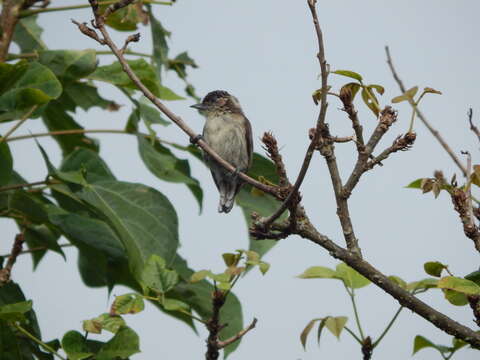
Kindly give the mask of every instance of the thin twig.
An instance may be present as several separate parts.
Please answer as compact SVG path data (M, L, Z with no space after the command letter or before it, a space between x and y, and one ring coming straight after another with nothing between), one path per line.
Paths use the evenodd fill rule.
M295 182L289 194L277 210L270 216L263 221L264 226L267 227L273 223L277 218L281 216L288 207L290 203L298 192L308 170L312 157L320 138L322 130L325 126L325 121L328 103L327 102L327 82L328 76L327 63L325 57L325 53L322 33L319 22L315 6L316 4L316 0L308 0L308 5L311 12L318 43L318 49L317 57L320 63L321 73L321 80L322 84L321 91L321 101L320 112L317 121L315 133L307 149L302 166Z
M218 348L221 349L229 345L242 338L242 337L256 326L257 320L258 319L254 318L251 324L246 328L242 330L230 338L223 341L218 341Z
M402 306L401 305L382 333L379 337L373 344L373 348L374 348L378 345L388 332L391 328L403 309L405 308Z
M2 3L2 10L0 14L0 27L1 31L0 38L0 63L4 62L8 53L9 48L13 37L14 30L19 18L19 12L21 8L23 2L16 0L4 0Z
M468 118L470 126L470 130L472 130L479 140L480 142L480 131L473 123L473 110L471 107L468 112Z
M416 109L416 113L422 122L436 139L448 154L457 166L461 171L464 176L466 177L467 171L464 165L450 147L440 134L430 123L417 107ZM394 67L388 45L385 48L387 58L387 62L394 78L403 94L407 91L402 81L399 77ZM413 102L409 102L413 105L414 107Z
M35 342L49 352L57 357L62 360L68 360L62 356L58 353L50 346L45 343L36 337L24 328L19 324L15 322L12 322L13 326L23 334Z
M31 109L27 111L17 123L2 137L0 137L0 143L5 142L13 132L21 126L25 121L29 119L30 115L35 111L38 106L39 105L34 105Z
M104 43L110 48L119 61L123 69L132 81L137 87L155 106L178 126L183 131L192 139L198 139L198 135L183 121L183 119L176 115L168 108L144 85L133 71L124 57L118 48L112 40L107 30L101 23L96 23L97 27L102 34ZM195 143L213 159L231 173L236 173L236 168L219 156L203 139L200 139ZM276 197L278 197L277 191L275 187L263 184L245 174L240 172L237 177L257 188ZM95 13L96 21L98 21L98 17Z
M28 183L16 184L0 187L0 192L8 191L28 187L32 187L38 185L44 185L59 184L60 182L53 180L42 180L44 181L40 181Z
M45 246L37 246L39 247L34 247L27 250L23 250L18 253L18 255L28 254L29 253L33 253L39 251L49 250L49 248ZM59 247L71 247L75 245L68 243L66 244L59 244ZM0 255L0 257L7 257L13 255L11 254L3 254L5 255Z

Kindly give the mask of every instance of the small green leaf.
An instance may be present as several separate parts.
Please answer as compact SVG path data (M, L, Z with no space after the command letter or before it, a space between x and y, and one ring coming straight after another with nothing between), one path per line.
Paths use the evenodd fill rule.
M363 87L361 93L362 98L364 102L371 111L378 117L380 112L380 110L378 104L378 100L372 91L367 87Z
M475 282L465 279L452 276L448 276L439 280L438 285L439 288L446 289L454 290L461 293L468 295L480 295L480 286L475 283Z
M322 95L322 89L318 89L313 92L312 97L315 104L316 106L321 101ZM331 88L331 86L327 86L327 87L326 91L328 92Z
M429 87L425 87L424 89L424 93L428 93L437 94L441 95L442 93L442 92Z
M190 312L190 308L189 305L177 299L165 298L163 301L162 305L165 310L169 311L173 311Z
M68 331L64 336L61 341L62 347L65 352L70 360L82 360L87 358L93 355L93 353L89 352L87 346L86 346L84 337L79 332L75 331Z
M145 294L150 290L156 293L160 293L162 294L166 293L174 287L178 283L179 279L178 274L173 270L168 270L165 266L165 262L162 258L157 255L153 254L146 262L142 273L140 282Z
M329 268L320 266L314 266L307 269L301 274L297 277L304 279L319 278L327 278L325 279L335 278L336 272L333 270Z
M465 279L475 282L478 285L480 285L480 270L477 270L465 276Z
M390 101L393 103L398 103L404 101L412 100L413 102L413 98L416 94L418 90L418 86L415 86L406 91L405 93L399 96L395 97Z
M432 276L439 277L440 277L443 270L448 268L448 266L441 263L437 261L432 261L430 262L426 262L424 265L424 269L426 273Z
M371 91L371 89L375 89L376 90L378 94L383 95L385 90L383 86L375 84L372 84L367 86Z
M170 32L166 30L158 19L154 17L153 13L151 9L149 9L149 16L151 25L151 29L153 46L153 58L156 68L158 74L160 75L163 66L167 64L168 58L169 47L168 46L167 39L170 35Z
M270 266L270 264L262 261L262 262L259 263L259 268L262 274L265 275L268 270L269 270Z
M413 181L405 187L408 188L421 189L421 185L423 180L423 178L419 178L419 179Z
M230 253L225 253L221 255L227 267L234 266L235 266L238 264L238 260L241 258L236 254Z
M105 313L93 319L83 321L83 328L85 331L100 334L102 329L106 330L115 334L122 326L126 326L125 320L120 316L116 315L112 315L108 313Z
M139 338L137 334L130 328L125 326L120 328L112 339L109 341L101 348L96 357L96 360L110 360L118 358L125 359L134 354L140 352L139 343Z
M436 279L431 278L427 278L422 280L409 283L407 286L407 290L412 291L420 291L427 290L433 288L437 288L438 280Z
M190 282L195 283L205 279L206 277L210 276L211 272L210 270L201 270L192 274L190 278Z
M26 320L24 314L32 309L32 301L30 300L28 301L23 301L11 304L0 306L0 320L15 321L22 321Z
M310 321L303 330L300 335L300 341L305 351L306 349L306 343L308 336L314 325L316 321L320 321L323 319L314 319Z
M453 290L448 289L444 289L443 291L446 299L448 301L453 305L458 306L464 306L468 304L469 302L467 296L463 293Z
M43 50L47 48L41 37L43 30L37 23L38 15L21 18L15 26L15 30L13 36L13 40L20 48L22 53L26 53L33 52L37 50Z
M441 353L443 354L446 353L450 352L450 348L445 346L437 345L433 343L429 340L421 335L417 335L414 340L413 352L412 355L413 355L419 351L419 350L430 347L435 349Z
M355 72L347 70L337 70L332 73L336 74L351 78L358 80L360 83L363 79L362 76L359 74Z
M343 263L339 263L336 268L336 277L343 280L346 286L350 288L355 289L361 288L370 284L370 280L369 280L347 265Z
M114 315L127 314L134 314L140 312L144 310L144 301L142 296L135 293L125 294L126 295L117 296L112 304L110 314Z
M329 331L339 339L341 333L348 319L348 318L344 316L339 316L341 317L330 317L326 318L325 323L325 325Z

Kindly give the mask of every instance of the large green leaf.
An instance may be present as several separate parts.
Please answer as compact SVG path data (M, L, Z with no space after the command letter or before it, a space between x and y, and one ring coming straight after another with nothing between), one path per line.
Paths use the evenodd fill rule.
M8 144L5 142L0 142L0 186L3 186L9 183L12 177L13 171L13 159Z
M61 84L50 69L37 62L29 63L25 70L25 62L22 61L14 65L4 64L0 65L0 78L10 77L11 76L16 79L15 83L11 84L10 88L0 96L0 121L12 120L20 116L34 105L41 105L59 97L62 92L62 88Z
M151 26L152 39L153 45L153 60L155 64L157 71L158 76L162 76L161 75L162 66L166 65L168 58L168 53L169 49L167 39L170 35L170 32L165 29L162 25L159 20L154 17L151 7L149 7L149 14Z
M64 158L60 167L60 171L69 172L83 169L85 178L88 182L93 182L101 180L115 180L115 178L108 166L100 156L95 152L85 148L78 148L69 154L68 156Z
M116 30L123 31L133 31L137 30L137 26L140 22L145 24L148 20L147 15L143 9L141 3L137 3L120 9L116 11L108 17L106 24ZM101 11L103 11L108 5L100 5Z
M76 111L77 106L86 111L93 107L98 107L113 111L118 110L119 106L115 102L104 99L100 96L96 87L91 84L84 82L69 82L64 85L64 91L59 99L60 102L64 105L65 109L72 112Z
M361 288L370 284L370 280L369 280L355 270L344 263L339 263L336 268L336 277L343 280L346 286L350 288L355 289Z
M58 253L66 260L65 255L61 247L59 246L58 241L60 234L45 225L41 225L29 225L26 229L24 234L25 238L25 241L30 249L37 249L31 253L33 262L34 269L36 268L48 249ZM45 250L39 250L39 248L45 248Z
M448 277L441 278L438 282L438 288L453 290L462 293L466 295L480 295L480 286L474 282L470 280L465 279L452 276L446 276Z
M85 77L91 73L96 69L97 63L96 55L95 51L91 49L85 50L49 50L39 51L39 57L38 61L52 70L57 77L63 81L70 81Z
M36 22L38 16L29 16L19 20L15 28L13 36L13 40L20 48L22 53L32 52L36 50L44 50L47 48L41 37L43 30Z
M54 100L48 104L43 113L42 118L49 131L72 130L83 130L83 127L76 122L73 117L68 114L63 103L57 100ZM61 148L64 156L68 154L77 148L80 147L88 148L97 152L99 148L98 142L82 133L77 133L79 134L57 135L53 136Z
M129 60L128 63L134 72L145 86L157 97L164 100L180 100L184 98L176 94L171 90L161 85L155 72L154 68L143 59L138 59L136 60ZM98 67L95 72L89 75L88 78L95 80L107 82L123 88L138 90L135 84L134 84L123 70L120 63L114 62L113 64L104 66Z
M151 255L156 254L162 257L169 263L174 259L178 245L178 220L175 210L168 199L161 193L144 185L115 181L101 181L86 185L79 195L82 199L97 209L113 228L125 247L132 272L139 280L145 262Z
M236 200L237 204L241 207L249 229L251 225L251 213L255 211L262 216L269 216L280 206L280 202L269 195L253 190L251 186L245 185L237 196ZM259 154L255 153L253 155L252 167L247 174L255 179L264 179L271 183L278 184L278 176L276 172L274 164L269 160ZM277 242L273 240L256 240L250 236L249 241L249 250L255 251L261 257L271 249ZM281 220L286 216L283 214Z
M67 332L63 337L62 342L62 347L65 352L70 360L83 360L90 357L94 354L90 352L85 343L85 339L82 334L76 331L71 331Z
M182 183L188 186L188 187L195 197L201 210L202 207L203 191L199 184L199 181L190 175L190 166L187 160L179 159L167 148L157 141L152 145L149 140L146 139L142 136L138 136L138 146L140 155L144 163L151 172L160 179L170 182L177 183Z
M96 357L96 360L113 360L118 358L125 359L134 354L140 352L139 343L139 337L133 330L128 327L121 327L117 332L114 337L103 346L100 350Z

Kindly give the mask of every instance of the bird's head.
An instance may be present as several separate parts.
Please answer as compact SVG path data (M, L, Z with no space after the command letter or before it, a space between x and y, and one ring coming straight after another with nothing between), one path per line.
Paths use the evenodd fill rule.
M222 90L217 90L209 93L205 96L201 103L193 105L190 107L197 109L202 115L207 116L215 114L230 113L242 113L242 109L238 100L235 96L231 95L227 92Z

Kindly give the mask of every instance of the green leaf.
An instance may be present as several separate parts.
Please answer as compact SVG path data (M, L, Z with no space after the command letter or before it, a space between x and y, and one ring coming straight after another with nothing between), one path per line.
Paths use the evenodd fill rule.
M330 317L329 315L329 317L325 319L325 325L329 331L339 339L341 333L348 319L348 318L344 316L336 317Z
M437 94L441 95L442 93L443 92L434 89L430 87L425 87L424 89L424 93L428 93Z
M143 59L139 59L135 60L129 60L127 61L133 71L139 78L142 83L157 97L164 100L182 100L184 98L176 94L171 90L160 85L158 78L153 67ZM121 87L129 89L138 90L138 89L123 70L120 63L114 62L113 64L104 66L97 67L96 71L88 76L89 79L106 82Z
M480 295L480 286L475 283L475 282L465 279L452 276L446 276L448 277L441 278L438 282L438 287L443 289L447 289L454 290L461 293L468 295Z
M322 88L315 90L312 95L313 100L316 106L321 101L322 95ZM327 93L331 88L331 86L327 86Z
M33 223L40 224L48 222L47 209L46 211L45 205L39 198L34 195L23 190L17 190L9 196L8 201L8 208L15 213L24 217Z
M261 192L253 192L251 186L245 185L238 194L236 198L236 203L241 207L247 226L247 230L251 225L251 213L255 211L262 216L269 216L280 206L280 202L272 197ZM252 165L248 173L248 175L257 180L261 177L269 182L278 184L278 176L274 164L268 159L258 153L254 153L253 158ZM279 242L269 239L258 241L251 237L249 239L249 249L258 253L261 258L274 246ZM286 213L279 218L285 220Z
M109 341L102 347L97 355L96 360L110 360L118 358L125 359L134 354L140 352L139 343L139 337L133 330L128 327L121 327L117 332L113 338Z
M465 279L475 282L478 285L480 285L480 270L477 270L465 276Z
M430 347L435 349L441 353L444 354L450 352L450 348L432 343L431 341L424 337L420 335L417 335L414 340L413 352L412 355L413 355L419 351L419 350Z
M320 266L314 266L305 270L302 274L298 275L298 277L303 279L320 278L324 278L328 279L337 277L336 276L336 271L333 270L329 268Z
M85 340L82 334L73 330L66 333L63 337L61 342L63 350L64 350L70 360L81 360L86 359L94 354L89 351L85 344Z
M21 116L27 110L32 108L32 106L45 104L54 99L58 98L62 92L62 86L51 70L37 62L31 62L25 70L25 61L21 61L14 65L6 64L0 64L0 78L13 76L16 80L0 97L0 121L12 120Z
M210 270L201 270L192 274L190 278L190 282L195 283L200 281L203 280L208 277L212 274Z
M336 277L340 279L344 282L346 286L350 288L355 289L361 288L370 284L370 280L369 280L347 265L343 263L341 263L336 266Z
M28 301L23 301L11 304L0 306L0 320L15 321L24 321L25 319L24 314L32 309L32 301L30 300Z
M84 128L77 123L72 116L67 113L67 109L65 108L65 104L58 100L54 100L49 103L42 114L42 119L49 131L70 130L83 130ZM53 137L61 148L64 157L79 147L87 148L92 150L98 152L99 148L98 142L82 133L77 134L59 135L54 135Z
M225 253L221 255L223 256L222 257L226 266L228 267L237 265L239 260L240 260L240 256L238 254L230 253Z
M144 310L144 301L142 296L138 294L134 293L127 294L115 297L115 299L111 307L110 314L114 315L129 314L134 314L140 312Z
M85 77L96 70L97 65L96 52L92 49L88 49L86 50L46 50L38 52L39 57L38 61L52 70L57 77L63 81L71 81Z
M270 266L270 264L262 261L262 262L259 263L259 268L263 276L264 275L265 275L268 270L269 270Z
M167 70L171 70L176 72L178 76L182 79L186 79L187 75L187 67L198 68L198 66L193 59L189 56L187 52L182 52L173 59L168 60L167 66Z
M375 89L376 90L378 94L383 95L385 91L384 87L380 85L374 84L370 84L372 85L368 85L367 88L371 90L371 89ZM372 93L373 95L373 92Z
M170 121L166 120L162 117L160 112L155 108L148 105L150 102L146 98L142 98L137 104L138 106L140 115L143 120L149 125L156 124L167 126L171 125Z
M79 194L82 199L94 207L106 218L121 240L126 250L131 270L137 279L141 279L141 273L145 263L153 253L162 257L168 264L174 259L178 245L178 220L175 210L168 199L159 192L144 185L113 181L99 181L85 187Z
M362 76L359 74L355 72L347 70L336 70L338 71L333 71L334 74L336 74L351 78L358 80L360 83L363 79Z
M364 87L363 89L362 87L361 95L364 102L367 106L378 118L380 111L380 110L378 106L378 100L374 94L368 87Z
M306 349L306 343L308 336L312 329L316 321L322 321L322 319L314 319L310 321L302 331L300 335L300 341L305 351Z
M175 299L165 298L164 297L162 304L163 308L167 311L173 311L190 312L190 308L189 305L181 301Z
M395 97L390 101L393 103L398 103L404 101L412 100L412 101L418 90L418 86L415 86L406 91L405 93L399 96Z
M170 35L170 32L165 29L162 25L159 20L155 18L150 7L149 9L149 16L151 25L151 29L153 46L153 60L155 64L158 76L160 76L162 68L167 63L168 59L168 53L169 49L167 39Z
M66 260L65 254L60 246L59 247L58 240L60 236L59 231L54 231L45 225L31 225L26 228L24 235L26 243L27 243L30 249L35 248L41 247L45 247L46 249L51 250L59 254ZM34 270L41 259L44 255L46 251L36 251L32 252L32 256L34 264Z
M6 142L0 142L0 170L1 168L0 175L0 186L4 186L10 182L13 172L13 159L8 145ZM1 136L0 140L1 141Z
M96 87L91 84L84 82L69 82L64 85L64 90L58 101L64 105L64 109L72 112L76 111L77 106L86 111L93 107L97 107L111 111L116 111L121 107L113 101L107 100L100 96Z
M179 159L167 148L162 145L157 141L153 145L146 139L142 136L138 136L138 147L141 158L148 169L156 176L160 179L168 182L185 184L193 194L199 204L200 210L202 209L203 191L199 184L199 181L190 175L190 166L188 160Z
M22 53L27 53L32 52L36 50L44 50L47 48L45 44L41 39L41 35L43 30L37 23L38 16L28 16L19 20L15 27L13 36L13 40L20 48Z
M440 277L443 270L448 268L448 266L441 263L437 261L432 261L430 262L426 262L424 265L424 269L426 273L432 276L439 277Z
M140 282L144 291L144 293L148 293L148 289L156 293L165 294L170 290L177 284L179 280L178 275L175 270L167 270L165 266L165 262L160 256L153 254L147 261L144 267L141 278Z
M62 160L60 168L61 172L73 172L83 168L84 175L86 180L91 183L96 181L105 180L115 180L115 177L103 159L94 151L84 148L77 148Z
M412 291L422 291L427 290L433 288L437 288L438 280L436 279L431 278L427 278L422 280L409 283L408 282L407 289L407 290Z
M144 23L145 25L148 20L144 11L141 4L139 5L135 4L135 5L128 6L120 9L111 14L107 19L106 24L116 30L121 31L132 31L137 30L139 23ZM105 11L104 10L108 5L100 5L101 11Z
M423 178L418 178L420 179L415 180L406 186L406 188L408 188L421 189L421 185L422 185Z
M446 300L450 302L452 305L459 306L464 306L468 304L469 302L467 296L463 293L454 290L446 289L444 290L443 290Z
M122 326L126 326L125 320L120 316L116 315L112 315L108 313L104 313L99 316L93 319L83 321L83 328L85 331L100 334L102 329L106 330L113 333L117 333Z

